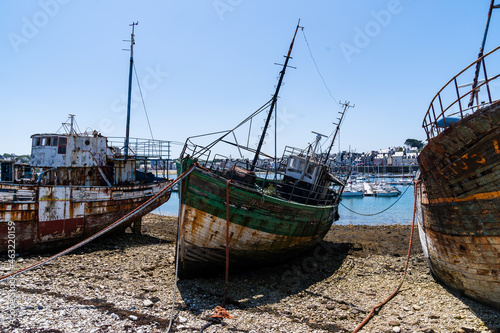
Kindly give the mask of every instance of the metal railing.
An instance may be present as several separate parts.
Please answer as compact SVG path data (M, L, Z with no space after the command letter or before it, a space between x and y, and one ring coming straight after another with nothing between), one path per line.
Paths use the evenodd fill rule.
M232 172L229 170L238 167L247 171L251 162L247 159L232 159L219 154L212 155L211 151L204 146L197 145L188 140L183 150L181 157L191 156L195 156L199 164L210 171L230 180L235 180L238 184L252 188L262 194L273 196L289 201L321 206L331 205L338 201L341 185L328 183L327 187L319 185L314 185L291 178L286 176L286 164L291 154L295 155L303 154L304 150L287 146L281 159L277 160L278 168L276 169L274 165L274 160L260 160L254 168L254 172L246 179L254 179L250 182L237 176L237 172ZM333 172L331 168L329 172Z
M429 107L425 115L422 126L426 133L427 139L431 139L447 128L453 123L497 101L499 89L492 89L492 82L499 78L500 74L489 77L487 72L486 59L491 64L489 69L493 68L495 73L500 73L500 59L494 59L496 55L500 57L499 46L474 62L464 69L449 81L436 95L431 102ZM472 83L461 84L457 83L462 79L473 80L477 66L481 67L475 88ZM461 89L471 87L465 91Z
M171 148L172 144L181 144L181 143L170 141L149 139L137 138L129 138L129 155L139 159L146 159L169 160L171 159ZM122 153L124 150L125 138L121 137L108 137L108 146L118 148Z

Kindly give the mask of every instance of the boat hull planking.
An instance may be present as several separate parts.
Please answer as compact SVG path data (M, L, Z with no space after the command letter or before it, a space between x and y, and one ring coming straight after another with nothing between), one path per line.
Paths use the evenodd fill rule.
M500 181L500 103L496 103L459 121L429 141L418 157L421 173L421 181L416 185L418 210L417 219L419 223L421 242L433 273L440 280L449 286L476 300L500 309Z
M0 184L0 253L6 253L10 249L15 249L16 253L23 253L34 252L70 245L103 229L127 214L167 186L170 182L161 182L146 185L113 187L44 186L32 185L18 185ZM144 215L153 210L168 200L170 196L169 192L141 213ZM24 194L22 198L18 193Z
M266 195L256 190L251 191L235 183L229 183L229 242L231 267L261 266L285 261L310 249L322 239L338 216L337 212L338 204L320 207L294 203ZM227 180L196 167L181 185L182 197L180 236L180 265L182 276L187 277L202 272L207 273L216 270L223 271L226 259L225 253L226 245L226 200Z

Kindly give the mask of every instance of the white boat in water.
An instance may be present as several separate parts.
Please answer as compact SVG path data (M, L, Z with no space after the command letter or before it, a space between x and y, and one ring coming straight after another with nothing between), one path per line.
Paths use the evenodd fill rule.
M364 189L362 184L353 183L349 183L344 189L341 196L344 197L363 197L364 195Z
M373 186L373 191L375 196L380 197L391 197L400 195L401 193L396 187L389 185L385 184L383 185L377 185Z

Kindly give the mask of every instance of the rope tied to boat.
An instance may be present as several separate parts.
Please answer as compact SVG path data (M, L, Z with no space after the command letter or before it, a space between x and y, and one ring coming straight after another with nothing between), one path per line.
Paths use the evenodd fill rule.
M226 182L226 242L225 257L226 255L225 262L225 278L224 299L222 305L224 307L228 298L228 288L229 266L229 223L230 225L229 218L229 184L231 183L231 179ZM215 310L216 312L219 307L216 307Z
M344 205L345 204L340 203L344 208L353 213L358 215L365 216L373 216L378 215L392 208L404 195L407 191L412 185L413 184L409 184L407 187L395 202L394 202L389 206L386 208L378 212L369 214L360 213L353 210Z
M194 170L195 166L193 165L187 170L169 184L163 189L130 212L105 228L93 235L74 245L69 248L58 253L48 258L14 272L5 275L0 277L0 282L8 278L12 278L16 276L39 267L59 257L69 253L96 239L97 238L123 224L134 218L137 213L143 209L149 206L156 200L167 192L171 190L173 186L174 186L187 176Z
M372 317L376 311L380 310L382 306L383 306L393 298L399 291L405 279L409 262L412 245L416 212L417 192L415 189L414 194L414 203L411 230L410 238L409 242L407 258L405 263L404 272L400 282L398 286L394 292L385 300L379 304L373 307L370 312L362 322L354 329L352 333L357 333ZM416 179L415 186L421 181Z
M229 266L229 223L230 225L229 216L229 186L232 180L227 180L226 185L226 248L225 252L226 256L225 265L225 277L224 298L221 306L216 306L214 309L214 314L208 319L209 323L206 324L200 328L199 333L201 333L207 328L211 326L216 324L227 325L222 319L233 319L234 317L230 316L226 309L224 307L227 302L234 302L228 295L228 288Z

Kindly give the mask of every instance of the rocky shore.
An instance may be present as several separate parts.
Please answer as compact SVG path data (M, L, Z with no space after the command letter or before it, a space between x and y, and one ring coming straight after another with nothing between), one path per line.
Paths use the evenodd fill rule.
M312 252L284 265L243 272L230 272L229 294L236 302L226 305L227 312L234 318L218 323L210 319L215 307L221 304L224 292L224 272L217 276L179 281L174 304L175 254L176 219L150 214L143 218L143 235L129 233L110 235L16 278L13 284L4 281L0 285L0 332L163 332L167 330L173 306L174 321L170 332L276 332L352 332L374 306L386 299L398 286L404 268L410 235L410 226L333 226L325 240ZM360 332L500 332L500 312L457 294L436 282L431 275L421 250L417 232L415 232L407 276L400 292L371 319ZM42 255L18 257L15 262L15 270L32 264L54 253L47 253ZM0 272L7 273L10 265L4 257L0 262Z

